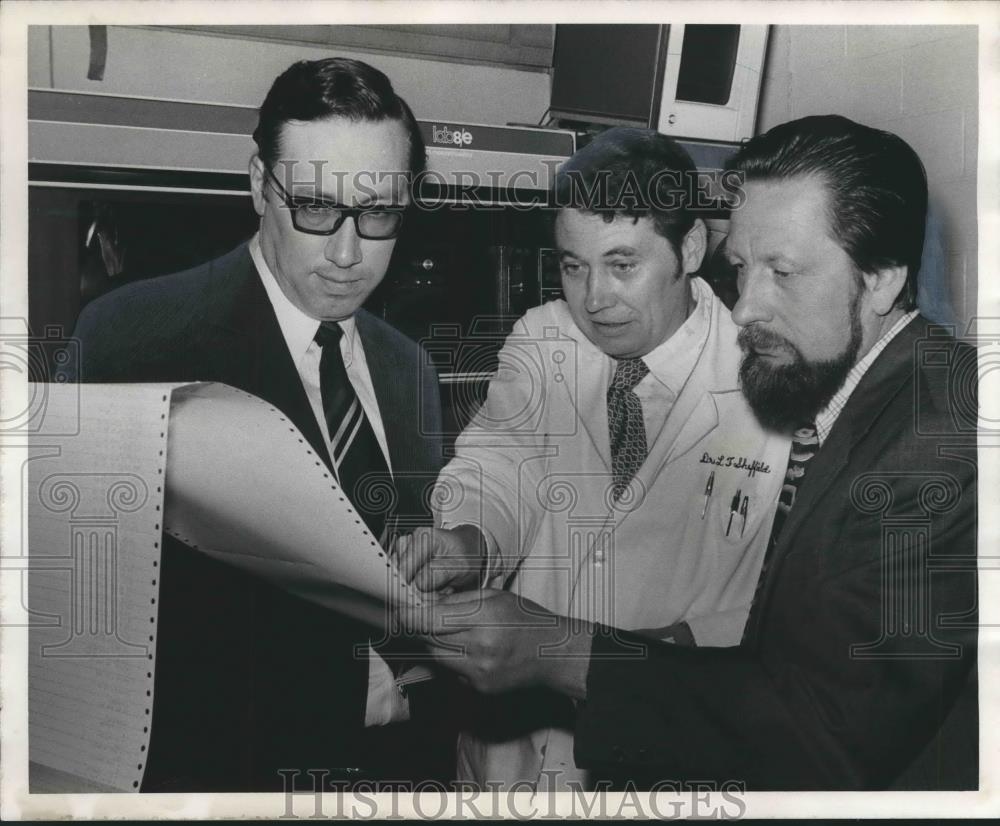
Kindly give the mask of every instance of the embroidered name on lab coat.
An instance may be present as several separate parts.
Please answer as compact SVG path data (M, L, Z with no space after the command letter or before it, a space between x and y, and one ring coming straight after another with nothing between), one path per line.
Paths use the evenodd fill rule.
M771 468L767 463L741 456L719 454L715 457L704 451L700 463L710 464L718 467L729 468L736 470L746 470L749 477L753 477L757 473L771 473Z

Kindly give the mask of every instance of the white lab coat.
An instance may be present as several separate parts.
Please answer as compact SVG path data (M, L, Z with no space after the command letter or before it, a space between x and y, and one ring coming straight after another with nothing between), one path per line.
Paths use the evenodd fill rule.
M761 429L739 390L737 327L705 281L692 279L699 310L707 313L708 327L697 362L658 434L647 433L648 456L625 495L615 505L608 494L612 480L606 404L610 360L574 325L565 301L553 301L527 312L506 341L486 401L457 443L457 457L443 470L440 518L442 525L476 524L494 538L513 590L555 612L628 630L660 629L686 619L699 645L724 646L739 644L756 584L788 458L789 440ZM573 764L571 731L542 727L526 735L488 743L467 732L459 740L459 778L480 782L537 782L542 771L557 771L555 787L586 776ZM746 517L729 514L737 489L747 502ZM714 471L713 489L706 501L706 482Z

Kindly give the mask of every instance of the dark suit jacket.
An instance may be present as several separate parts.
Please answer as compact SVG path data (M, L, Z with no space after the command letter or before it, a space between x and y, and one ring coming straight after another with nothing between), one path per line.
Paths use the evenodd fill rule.
M576 734L577 762L610 778L632 777L649 786L657 780L743 781L749 789L976 788L978 742L975 673L976 639L976 437L956 438L955 411L975 414L975 363L973 351L937 334L926 344L927 321L918 317L891 342L864 376L806 474L752 610L745 645L734 649L692 649L650 644L640 659L620 660L639 639L606 629L594 642L585 702L579 705ZM927 345L935 354L914 358ZM965 378L962 389L949 383Z
M142 790L282 790L281 769L331 769L331 780L356 775L337 770L363 768L365 775L400 780L449 776L454 743L434 721L364 730L368 662L355 651L371 634L370 628L293 596L164 537L156 642L157 664L150 751ZM301 431L318 456L329 464L325 443L246 245L222 257L182 273L129 284L88 305L78 320L82 381L100 382L218 381L246 390L280 408ZM428 521L424 491L441 466L439 390L435 370L424 365L418 345L367 312L358 311L357 323L384 424L399 497L399 515L411 521ZM310 790L313 780L303 774L298 783Z

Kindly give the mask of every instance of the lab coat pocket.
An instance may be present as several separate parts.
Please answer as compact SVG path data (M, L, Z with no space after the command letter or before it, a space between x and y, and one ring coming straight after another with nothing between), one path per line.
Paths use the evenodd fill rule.
M740 546L746 537L751 513L749 509L750 499L749 493L734 475L727 475L720 479L717 473L707 516L709 523L706 527L707 539L720 548L729 549Z
M769 530L775 504L775 498L769 484L760 484L744 475L727 474L720 480L717 474L706 518L706 541L714 545L724 552L737 553L755 541L761 532Z

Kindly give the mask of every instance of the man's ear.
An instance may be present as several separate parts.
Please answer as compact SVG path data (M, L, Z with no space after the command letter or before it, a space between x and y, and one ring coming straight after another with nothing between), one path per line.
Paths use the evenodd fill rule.
M695 220L694 224L685 236L681 247L682 259L681 263L683 275L688 275L698 270L702 264L707 248L707 229L701 218Z
M888 315L895 305L896 301L905 288L909 268L905 266L894 266L879 269L869 273L862 274L868 295L868 303L874 313L880 316Z
M265 197L264 193L266 185L266 174L264 164L259 155L255 154L250 160L248 168L251 186L251 194L255 211L259 216L263 216L265 208Z

